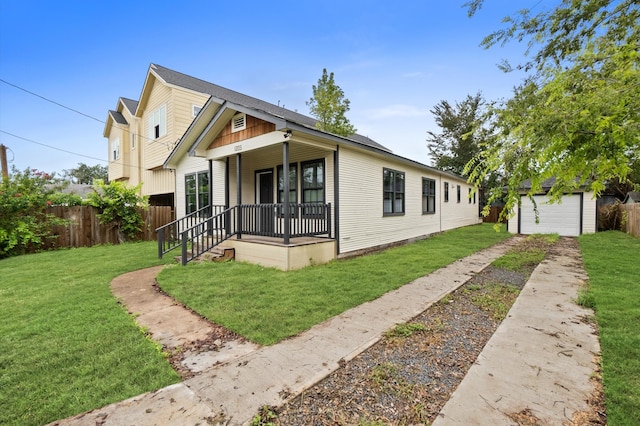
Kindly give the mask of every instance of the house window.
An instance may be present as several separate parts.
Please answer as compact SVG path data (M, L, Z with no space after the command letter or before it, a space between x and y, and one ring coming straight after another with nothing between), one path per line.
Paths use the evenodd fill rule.
M468 188L468 203L471 204L472 202L472 198L471 194L472 190L471 188Z
M195 117L196 117L201 110L202 108L201 106L193 105L192 106L192 116Z
M289 164L289 197L288 201L291 203L297 203L297 164ZM277 167L277 180L278 184L277 203L284 203L284 185L283 166L281 165Z
M209 175L207 171L206 171L185 175L185 179L186 215L194 212L209 205Z
M111 141L111 161L115 161L120 159L120 143L119 138L117 138Z
M444 182L444 202L449 202L449 184L448 182Z
M405 206L405 173L403 172L393 170L384 168L383 171L383 215L393 215L404 214Z
M232 122L232 132L235 132L240 131L246 129L246 114L242 113L238 113L233 117Z
M302 189L302 203L324 203L325 199L324 188L324 159L320 159L302 163L301 167L302 179L301 177Z
M476 204L476 193L478 192L474 192L473 195L473 204Z
M167 126L166 107L167 106L163 105L149 115L148 123L149 125L149 137L151 140L160 138L166 135L167 131Z
M461 186L459 185L457 185L457 203L460 203L461 201Z
M130 136L130 140L131 150L134 150L135 148L136 139L135 136L136 136L135 133L131 133Z
M422 178L422 208L423 214L428 214L435 213L436 209L436 184L435 180L427 178Z

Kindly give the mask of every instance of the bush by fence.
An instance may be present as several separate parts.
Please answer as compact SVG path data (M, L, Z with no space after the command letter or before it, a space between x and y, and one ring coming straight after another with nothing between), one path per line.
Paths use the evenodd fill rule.
M46 248L83 247L101 244L118 244L121 239L116 229L108 225L101 225L98 216L98 209L90 206L75 206L71 207L61 206L48 207L48 213L68 221L68 225L54 226L52 238L46 243ZM168 206L151 206L141 212L144 222L143 229L136 235L136 239L147 241L158 239L155 229L172 221L173 219L172 208Z

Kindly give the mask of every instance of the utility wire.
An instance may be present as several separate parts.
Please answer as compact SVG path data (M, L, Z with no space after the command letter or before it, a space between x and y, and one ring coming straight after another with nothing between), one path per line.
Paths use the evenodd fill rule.
M75 152L66 150L53 146L49 145L11 133L0 129L0 133L8 135L18 139L39 145L52 149L67 153L74 155L91 159L106 163L110 163L110 161L102 158L98 158ZM142 170L145 168L139 165L135 166L131 164L121 163L117 163L124 166ZM13 152L7 145L7 149ZM114 160L117 162L119 160Z
M14 134L0 129L0 133L2 133L13 137L19 139L32 143L46 147L52 149L70 154L87 158L99 161L108 163L108 161L106 160L90 156L66 150L39 142L23 137Z
M94 120L104 124L106 124L105 121L99 119L88 114L86 114L75 109L66 106L62 104L40 95L35 93L16 85L6 81L6 80L0 78L0 82L2 82L8 85L30 94L61 107Z
M0 82L4 83L15 88L42 99L53 104L76 113L96 121L103 124L107 124L105 121L92 116L67 106L43 96L33 92L0 78ZM144 139L149 141L152 143L162 143L156 140L145 136L141 134L136 134L140 139ZM172 149L171 142L166 141L163 143L168 149Z

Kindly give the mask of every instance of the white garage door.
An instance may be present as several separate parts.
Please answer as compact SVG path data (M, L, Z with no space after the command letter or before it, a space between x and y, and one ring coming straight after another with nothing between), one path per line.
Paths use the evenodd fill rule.
M533 204L528 197L521 197L522 203L520 211L520 234L548 233L556 233L562 236L579 236L581 230L580 215L581 195L573 195L564 195L562 198L562 203L548 204L549 197L540 195L534 196L539 212L539 223L535 223L535 214L533 208Z

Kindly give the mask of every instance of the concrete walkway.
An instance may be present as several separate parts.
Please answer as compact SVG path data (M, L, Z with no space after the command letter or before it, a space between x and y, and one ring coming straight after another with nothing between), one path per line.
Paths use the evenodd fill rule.
M527 419L525 424L548 425L580 424L571 422L578 413L587 409L586 403L594 389L590 377L597 367L596 357L600 354L599 342L594 328L586 318L594 313L573 303L579 288L587 278L576 240L564 240L560 254L557 248L535 270L504 321L500 325L439 415L433 426L452 425L516 425L514 418Z
M383 333L397 324L408 321L460 286L515 244L517 239L510 240L467 257L370 302L354 308L279 344L257 349L224 364L213 365L194 377L178 384L54 423L58 425L178 425L215 423L232 425L247 424L262 405L280 405L339 368L340 364L351 359L379 340ZM576 320L582 311L570 305L583 274L575 258L580 253L569 253L567 257L552 258L538 268L497 334L498 344L492 338L486 348L495 347L494 352L482 353L480 363L491 357L491 370L476 372L476 365L440 415L439 424L513 424L503 413L528 407L537 409L543 424L555 424L557 417L548 417L542 407L558 405L554 394L548 388L568 389L562 396L562 403L570 418L571 410L586 409L583 394L587 389L584 378L596 368L591 356L598 352L597 341L590 327ZM534 382L521 382L519 377L506 373L505 388L494 386L489 378L500 379L498 366L517 361L524 362L525 367L515 363L513 369L528 369L540 373ZM483 416L479 422L470 406L475 397L474 408L488 402L495 417ZM520 387L529 388L534 395L540 388L543 395L536 399L527 392L513 392ZM546 350L546 338L555 339L553 348ZM564 332L572 341L553 336ZM472 389L466 394L458 395L465 386ZM551 325L544 322L547 316L554 318ZM499 406L500 401L509 399L509 405ZM495 388L495 392L484 393L486 387ZM519 335L528 332L522 343ZM562 364L552 372L551 365Z

